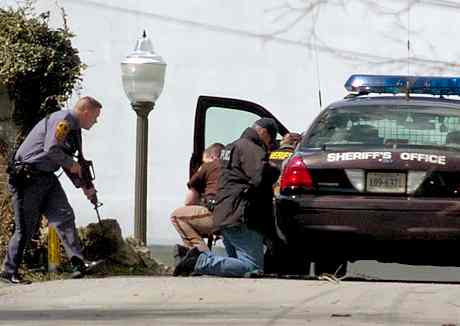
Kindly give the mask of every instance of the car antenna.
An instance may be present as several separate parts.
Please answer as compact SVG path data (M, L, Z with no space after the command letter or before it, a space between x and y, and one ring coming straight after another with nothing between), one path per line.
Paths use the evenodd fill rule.
M411 47L410 38L411 37L410 30L410 14L411 6L412 5L408 4L407 11L407 75L410 76L410 51ZM410 100L410 85L411 87L409 80L407 80L406 83L405 92L406 100Z
M409 100L410 98L410 85L411 87L409 80L407 80L406 83L404 91L405 91L406 100Z
M407 74L409 77L410 73L410 58L411 42L410 38L411 38L410 24L410 20L411 4L408 4L407 13Z
M320 68L318 55L317 46L315 42L314 48L315 56L316 70L318 89L319 107L319 108L321 112L322 104L322 100L321 87L320 72Z

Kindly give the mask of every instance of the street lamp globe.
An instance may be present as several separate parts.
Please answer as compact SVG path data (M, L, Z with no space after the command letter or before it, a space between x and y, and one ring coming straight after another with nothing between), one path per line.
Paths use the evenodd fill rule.
M151 42L144 31L142 36L138 39L134 51L130 54L122 61L121 66L123 87L126 94L132 104L143 102L147 102L154 103L160 95L163 90L166 64L162 57L155 53Z

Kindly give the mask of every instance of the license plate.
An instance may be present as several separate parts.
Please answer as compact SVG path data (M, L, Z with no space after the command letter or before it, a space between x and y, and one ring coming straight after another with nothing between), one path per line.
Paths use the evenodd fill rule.
M402 173L370 172L367 173L366 186L367 192L386 193L406 193L406 174Z

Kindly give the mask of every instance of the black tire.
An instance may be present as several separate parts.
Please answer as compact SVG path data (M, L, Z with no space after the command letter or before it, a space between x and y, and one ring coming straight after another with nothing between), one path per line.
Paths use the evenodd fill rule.
M279 244L268 248L265 254L264 270L265 274L287 275L291 275L308 276L310 269L310 261L308 261L306 255L296 250L291 247L284 244Z
M329 274L333 275L338 278L345 276L347 271L347 261L343 260L335 259L331 259L333 260L326 260L316 261L315 263L314 272L316 276L320 276L322 274Z

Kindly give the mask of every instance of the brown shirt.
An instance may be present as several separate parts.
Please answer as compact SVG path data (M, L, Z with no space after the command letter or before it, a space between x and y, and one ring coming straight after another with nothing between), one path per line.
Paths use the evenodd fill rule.
M218 181L220 176L221 170L220 160L216 160L208 163L203 163L196 173L192 176L190 180L187 184L188 187L194 189L203 197L208 200L213 198L217 192L218 188Z

